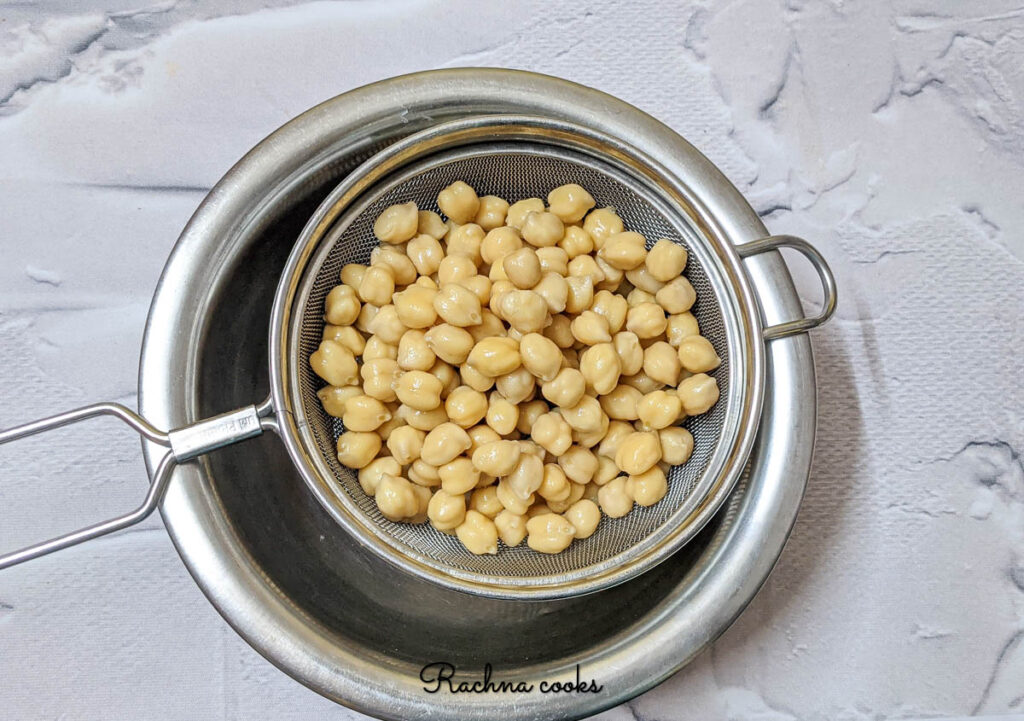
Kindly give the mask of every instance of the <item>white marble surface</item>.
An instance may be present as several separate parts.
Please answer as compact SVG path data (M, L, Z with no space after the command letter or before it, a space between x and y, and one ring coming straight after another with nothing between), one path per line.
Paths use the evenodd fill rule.
M0 7L0 426L103 398L134 404L138 350L151 292L175 238L208 187L242 154L276 126L323 99L375 79L424 68L481 65L515 66L563 76L621 96L670 124L712 158L764 214L771 230L805 235L826 253L838 276L843 299L836 320L814 337L821 406L815 468L794 534L772 578L741 619L685 672L603 719L855 720L1015 713L1024 695L1024 320L1024 7L1003 0L741 0L726 2L487 3L437 0L327 3L167 2L140 7L137 0L35 0ZM270 719L361 718L307 691L263 660L228 628L190 580L156 518L143 528L0 574L0 717L14 719ZM0 452L0 547L8 548L124 508L137 500L144 479L137 441L114 423L98 422ZM808 270L797 264L797 281L811 303L819 291Z

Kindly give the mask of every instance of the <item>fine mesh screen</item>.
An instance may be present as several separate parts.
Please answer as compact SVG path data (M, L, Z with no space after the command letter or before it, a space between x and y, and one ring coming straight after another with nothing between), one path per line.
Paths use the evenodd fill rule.
M418 555L449 571L511 578L576 574L597 564L607 564L639 542L658 532L690 497L699 484L706 493L710 479L701 479L721 439L729 395L729 357L726 331L716 292L692 247L701 239L691 229L674 225L656 207L590 160L575 162L565 157L515 151L459 157L427 168L391 188L385 180L382 191L353 218L346 212L324 242L330 247L319 263L307 269L306 284L311 282L300 324L297 363L302 410L308 422L308 430L335 478L337 493L348 495L371 523L386 534L388 541L400 551ZM511 202L530 197L546 197L551 188L574 181L592 193L599 207L614 207L628 229L642 233L650 244L662 237L684 244L691 251L685 273L697 292L697 301L692 310L704 335L712 342L723 362L715 372L721 393L720 401L706 414L686 420L696 444L690 461L670 470L668 495L650 508L637 507L619 520L603 517L594 536L573 542L567 550L555 556L534 552L524 543L514 549L501 546L497 556L471 554L453 537L435 530L429 524L417 525L390 522L380 514L373 499L361 490L355 472L338 463L334 445L343 428L340 421L325 414L316 393L325 383L311 371L307 360L322 339L324 301L328 292L339 283L340 270L346 263L368 263L371 250L379 244L372 232L373 222L382 210L393 203L415 202L422 209L437 210L437 192L458 179L467 182L481 195L497 195Z

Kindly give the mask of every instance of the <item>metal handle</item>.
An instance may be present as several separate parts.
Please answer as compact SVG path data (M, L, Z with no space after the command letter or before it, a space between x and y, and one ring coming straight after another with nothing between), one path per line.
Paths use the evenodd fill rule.
M763 328L763 339L773 340L806 332L823 324L834 314L837 301L837 292L835 280L828 263L816 248L806 241L798 237L789 235L777 235L767 237L741 245L736 248L741 257L745 258L782 247L788 247L798 251L807 258L816 271L822 284L824 293L824 301L822 309L817 315L794 320Z
M99 416L107 415L117 417L149 440L171 449L158 463L153 479L143 503L132 512L0 556L0 570L131 526L147 518L157 507L164 494L174 466L220 447L262 434L261 413L254 405L210 418L182 428L165 433L157 429L142 417L124 406L113 403L99 403L35 421L0 432L0 445L33 435Z

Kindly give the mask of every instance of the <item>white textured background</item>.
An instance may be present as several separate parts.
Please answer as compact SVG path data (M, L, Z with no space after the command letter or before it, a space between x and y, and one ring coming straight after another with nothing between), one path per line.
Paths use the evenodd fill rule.
M362 2L326 3L174 2L138 7L139 0L38 0L0 5L0 427L102 398L134 405L138 352L149 298L174 239L205 192L237 158L279 124L328 97L370 81L418 69L478 64L520 67L563 76L620 96L669 123L715 161L758 208L773 231L804 235L827 254L841 284L838 318L814 337L821 406L816 463L796 529L776 571L749 609L713 648L672 680L603 719L855 720L1013 713L1024 698L1024 321L1024 10L1018 0L740 0L729 2ZM0 574L0 719L357 719L291 681L246 646L200 596L155 518L140 529ZM7 549L123 509L139 499L144 475L137 440L113 422L94 422L49 440L23 443L0 452L0 548ZM819 292L806 267L795 265L799 283L810 303Z

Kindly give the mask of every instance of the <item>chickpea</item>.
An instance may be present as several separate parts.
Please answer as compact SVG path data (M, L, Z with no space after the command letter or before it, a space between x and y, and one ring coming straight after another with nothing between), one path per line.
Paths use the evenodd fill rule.
M561 412L567 423L574 429L584 433L600 429L603 423L602 419L606 417L597 399L592 396L584 395L576 405L567 409L562 407Z
M485 338L477 343L467 357L467 364L479 372L492 378L508 374L520 366L521 360L518 343L514 339L498 337Z
M359 371L363 384L363 393L380 401L389 402L394 401L397 397L393 385L397 379L400 370L396 361L389 358L380 358L369 361L365 361Z
M383 359L397 360L398 354L398 347L384 341L379 337L375 335L371 335L367 341L362 355L362 359L364 363L372 360Z
M411 239L416 233L419 221L418 208L414 202L388 206L374 222L373 231L378 240L393 244L403 243Z
M473 466L472 461L468 458L461 456L438 468L441 487L446 493L454 495L467 493L476 487L480 479L480 471Z
M379 308L370 304L364 304L360 310L354 325L361 333L370 333L370 325L379 312Z
M397 414L400 404L396 403L387 403L385 405L391 417L376 429L376 433L381 437L382 441L386 443L393 431L399 427L406 425L405 421L399 418Z
M434 363L436 357L447 363L460 364L465 360L473 346L473 339L469 332L458 327L445 323L430 328L425 334L420 331L408 331L400 342L399 353L401 357L403 345L411 335L415 340L409 340L408 344L415 344L418 354L423 356L418 362L418 367L406 369L411 370L428 370ZM421 337L424 349L429 353L430 362L426 368L422 367L426 362L427 356L419 345ZM403 364L400 356L399 363Z
M554 513L545 513L530 518L526 523L528 535L527 543L531 549L539 552L551 554L559 553L567 548L575 537L576 529L570 521Z
M478 267L482 262L481 247L485 232L480 226L474 223L468 223L454 228L449 232L447 240L447 255L452 256L462 256L468 258Z
M473 292L461 285L454 283L444 283L433 299L433 307L437 315L450 325L458 327L465 327L479 324L482 320L481 305L479 299Z
M598 465L591 482L594 485L599 487L608 483L620 474L619 470L613 459L605 455L597 454Z
M494 476L503 476L509 474L518 464L521 454L521 448L516 441L500 440L480 445L472 454L472 463L480 472Z
M405 425L394 430L391 434L386 445L392 456L403 466L407 466L420 457L426 433L409 425Z
M553 380L560 370L563 357L561 351L553 341L537 333L529 333L524 336L520 342L520 352L524 369L544 382Z
M497 496L497 489L495 485L491 485L482 488L478 488L471 493L470 498L470 509L474 510L492 520L504 508Z
M621 441L617 450L615 460L618 467L624 472L631 475L636 475L642 473L655 465L661 458L661 450L659 436L652 432L635 432Z
M660 467L654 466L643 473L629 476L627 480L627 492L639 505L647 507L653 505L662 499L666 495L668 488L666 474Z
M497 529L493 521L487 516L476 510L470 510L466 512L464 521L456 529L456 534L461 543L472 553L479 555L486 554L496 554L498 549L497 545L498 537Z
M565 251L569 260L579 256L590 254L594 249L594 243L589 233L580 226L570 225L565 228L564 235L557 247Z
M626 484L627 478L619 476L601 487L598 492L598 502L602 511L611 518L618 518L624 516L632 509L634 501L627 491Z
M444 531L453 530L464 522L466 514L466 506L464 494L451 494L442 488L434 493L430 499L427 511L428 518L433 526L439 530Z
M561 219L552 213L544 211L527 213L521 228L523 240L537 248L554 246L564 237L564 225Z
M637 389L625 384L619 384L612 390L602 395L599 401L602 409L611 419L632 421L638 419L638 405L644 395Z
M436 361L436 356L427 343L423 331L419 330L409 330L400 339L396 357L399 367L404 370L413 370L428 371Z
M598 394L610 393L617 385L621 371L621 363L614 346L608 342L598 344L586 349L580 356L580 371L589 385Z
M427 434L420 454L424 461L438 467L450 462L470 447L471 443L469 436L464 429L452 422L446 422L436 427Z
M489 426L481 424L468 429L467 433L470 437L471 445L466 454L471 457L478 447L484 444L501 440L501 436Z
M663 387L663 384L649 377L643 370L632 376L625 376L620 380L623 384L628 385L637 389L643 394L650 393Z
M379 400L365 395L355 395L345 401L345 411L343 415L343 424L347 430L363 432L374 431L382 424L391 419L391 413Z
M590 310L595 313L604 317L608 322L609 332L614 335L620 332L625 323L628 310L628 305L626 299L620 295L606 290L601 290L596 293Z
M597 446L604 437L610 424L610 419L602 410L598 417L598 426L590 430L583 431L576 429L573 430L573 442L581 447L589 449Z
M552 317L552 324L543 330L543 335L553 341L560 349L567 349L572 347L576 340L572 334L571 327L571 321L567 316L559 314Z
M526 538L527 532L526 524L527 520L525 515L515 514L507 510L503 510L494 518L494 522L501 540L507 547L514 547L518 545Z
M703 373L699 373L683 380L678 387L678 395L682 403L684 411L690 416L702 414L711 408L719 398L719 391L716 379Z
M644 353L644 361L643 370L650 378L660 383L667 385L675 386L678 382L682 368L679 360L679 356L674 348L664 341L658 341L647 347Z
M393 281L396 285L407 285L413 283L417 278L417 269L407 254L398 249L388 246L379 246L371 252L371 266L384 266L390 269L392 273Z
M448 229L445 223L438 214L432 211L422 210L418 212L417 234L422 235L427 235L439 240L444 237Z
M438 291L415 284L394 296L394 306L385 306L385 308L393 307L398 320L402 326L402 334L405 328L420 329L431 327L436 319L436 313L434 309L434 300ZM399 333L397 338L388 341L398 344L402 335ZM389 329L390 338L395 336ZM380 313L375 321L379 319L384 310Z
M576 483L585 484L591 481L598 468L598 460L596 455L588 449L577 446L573 446L564 453L559 455L558 462L568 479Z
M509 280L496 280L492 282L491 298L490 296L489 309L497 317L502 316L501 306L504 296L510 292L516 290L514 285ZM501 268L500 264L491 267L493 268ZM501 333L504 333L504 326L502 326Z
M403 404L399 408L398 413L408 425L420 430L429 431L435 428L440 424L448 422L448 418L443 406L441 405L432 410L426 411L422 411Z
M389 304L381 307L370 323L369 329L372 334L389 344L397 346L404 332L408 328L400 318L395 305ZM409 292L420 290L417 286L411 286L397 296L402 297Z
M417 458L408 468L408 476L410 481L420 486L428 488L434 488L441 484L439 473L439 469L427 463L421 459Z
M564 501L568 499L572 490L570 481L567 478L565 473L560 466L554 463L546 463L544 466L542 480L537 492L543 498L548 501Z
M383 474L378 484L374 497L378 507L383 515L393 523L416 515L419 507L419 502L413 485L405 478L389 474Z
M655 294L661 290L665 284L651 276L647 270L646 266L642 265L625 273L627 280L637 289L649 294Z
M343 266L340 275L341 283L349 287L356 292L367 269L366 265L355 263L350 263Z
M628 331L624 331L615 334L612 341L620 360L621 366L622 375L632 375L642 370L644 359L644 351L636 334Z
M647 270L657 281L667 282L680 275L686 266L688 255L684 245L665 239L659 239L649 252L646 261Z
M512 325L516 329L523 333L539 332L546 326L549 320L548 310L546 301L538 294L530 290L512 290L502 296L499 305L500 311L499 315Z
M510 402L499 393L493 391L489 398L489 402L486 414L486 424L500 434L505 435L515 430L519 415L519 410L517 405Z
M591 310L587 310L571 321L571 330L574 337L581 343L588 346L610 342L612 339L607 318Z
M443 382L436 377L425 371L409 371L400 375L395 386L395 390L398 400L404 404L416 410L429 411L439 406L441 402L441 393L443 389Z
M509 208L506 215L506 225L510 226L517 229L522 229L528 214L532 212L543 212L545 209L544 201L539 198L529 198L512 204Z
M358 366L354 356L350 350L339 343L331 340L325 340L320 343L318 350L310 355L310 365L316 374L332 386L344 386L353 384L358 381Z
M556 456L560 456L570 448L572 441L572 429L559 412L554 411L545 413L537 418L530 431L533 441L550 453Z
M630 423L620 420L612 420L607 431L598 448L598 455L614 459L619 446L624 439L634 433L635 429Z
M487 397L481 392L475 390L468 386L459 386L449 395L445 402L445 409L451 421L463 428L468 428L474 426L486 415L488 406Z
M531 289L540 281L541 275L540 261L534 248L524 247L503 257L501 261L505 273L510 281L517 287L521 289Z
M590 212L584 220L583 227L592 237L596 248L602 248L607 238L623 231L624 227L622 220L612 208L602 208Z
M693 335L699 335L700 331L698 323L692 313L688 312L670 315L667 322L666 333L669 344L675 347L679 347L683 339Z
M443 248L436 238L428 234L422 234L408 242L406 252L417 272L422 276L430 276L436 272L445 256Z
M665 313L659 305L653 303L645 302L629 309L627 315L626 328L640 339L654 338L664 333L667 323Z
M586 379L580 371L572 368L561 368L553 379L543 384L541 388L542 395L549 401L559 407L570 408L580 402L586 390Z
M391 457L378 457L358 471L358 479L361 487L366 494L371 496L375 495L379 483L384 475L401 476L401 467L398 461Z
M457 224L463 224L471 222L476 216L480 207L480 200L475 190L463 181L456 181L441 191L437 198L437 203L442 212Z
M430 290L436 291L439 287L433 278L429 277L425 277L421 276L412 285L421 287L426 288Z
M361 308L360 303L353 288L347 285L340 285L334 287L328 294L325 301L325 316L328 324L344 326L351 325L358 318Z
M472 388L481 392L486 392L495 385L495 379L482 374L467 363L460 365L460 373L463 383Z
M366 341L363 335L355 328L351 326L343 326L325 325L322 340L334 340L350 350L355 355L359 355L363 353Z
M549 272L544 274L542 278L533 288L533 292L541 296L547 305L549 313L560 313L565 310L568 298L569 287L568 283L564 277L554 272Z
M442 387L441 398L446 399L451 392L461 385L459 372L453 367L442 360L437 360L428 372L442 382Z
M678 346L678 358L683 368L692 373L703 373L713 370L719 366L721 361L714 348L707 339L699 335L692 335L683 339Z
M565 250L557 246L549 246L547 247L537 248L535 251L539 260L542 274L551 272L556 273L563 277L568 275L568 269L569 257Z
M377 455L380 450L382 443L378 434L371 432L346 431L339 436L337 443L337 459L344 465L350 468L361 469L368 465Z
M437 281L442 286L448 284L457 284L461 281L477 275L478 269L472 260L463 256L455 255L448 255L441 262L438 268L437 275Z
M474 326L471 326L466 329L472 336L476 343L483 339L489 337L503 336L505 333L505 328L501 320L489 309L483 308L481 312L482 319L480 323Z
M474 222L486 231L488 231L504 225L507 212L509 208L509 203L498 196L488 195L479 198L480 204Z
M630 291L626 297L628 307L632 308L645 303L656 304L655 296L648 292L639 288L635 288Z
M498 393L511 403L518 405L533 398L535 391L535 380L533 376L527 369L520 367L510 373L496 379L495 386Z
M568 264L568 273L569 277L581 277L588 276L592 279L594 286L606 279L605 275L598 266L593 256L587 255L581 255L571 260Z
M625 231L608 236L598 253L610 266L626 271L631 270L643 264L647 257L646 242L643 236L638 233Z
M525 515L529 510L535 498L534 494L530 494L524 498L520 498L516 493L507 477L498 481L496 489L496 494L499 501L502 505L504 509L518 515Z
M640 421L647 427L654 430L663 429L673 424L677 419L682 411L682 404L678 396L660 390L644 395L637 406L637 411Z
M670 427L659 431L659 437L662 450L662 458L671 465L679 465L685 463L691 456L694 446L694 440L691 433L687 429L680 427Z
M662 287L656 294L657 303L670 314L679 314L690 310L696 300L696 293L688 280L684 276L679 276Z
M598 268L604 276L604 280L599 285L595 287L599 290L617 291L619 287L623 282L625 275L624 271L609 264L600 256L595 256L595 262Z
M344 416L344 405L347 400L354 396L362 395L362 389L357 385L347 385L345 386L326 386L318 391L317 394L325 411L329 415L333 417L340 418Z
M567 224L579 222L595 205L594 198L584 188L577 184L572 183L557 187L549 193L547 199L550 210Z
M601 512L598 506L593 500L581 499L575 503L563 514L565 519L574 527L574 538L583 539L590 537L595 531L600 520Z
M535 400L520 405L520 412L519 419L517 423L517 430L524 434L529 434L539 418L550 410L546 403L541 400Z
M589 276L571 276L567 278L568 291L566 309L570 313L581 313L592 306L594 295L594 291L593 278Z
M492 228L487 232L481 244L481 255L482 261L493 266L500 265L499 261L505 256L522 248L523 244L518 231L514 228L506 226Z

